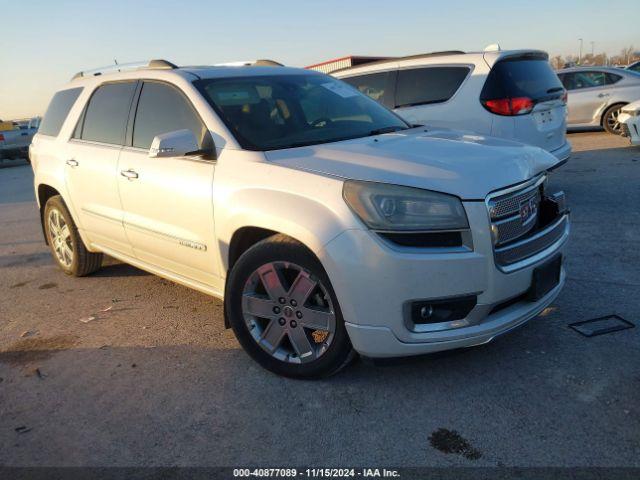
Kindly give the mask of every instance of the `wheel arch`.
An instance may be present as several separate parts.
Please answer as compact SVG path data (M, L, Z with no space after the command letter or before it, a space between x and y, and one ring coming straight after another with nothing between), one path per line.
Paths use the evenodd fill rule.
M613 102L604 108L600 116L600 120L599 124L600 126L604 126L605 117L607 113L612 107L616 106L620 106L620 107L628 104L630 102L621 101L617 101Z
M43 235L46 245L49 244L45 229L44 222L44 212L47 201L52 197L59 195L61 196L61 193L56 189L50 185L43 183L38 185L36 192L37 192L37 201L39 206L39 210L40 222Z

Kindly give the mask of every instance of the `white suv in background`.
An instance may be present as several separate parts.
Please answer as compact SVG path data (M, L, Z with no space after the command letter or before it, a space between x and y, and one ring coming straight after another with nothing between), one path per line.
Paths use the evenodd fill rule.
M539 148L451 131L413 127L357 90L325 74L293 68L262 66L180 68L165 61L153 61L146 67L117 73L78 76L54 96L31 147L35 188L45 235L55 261L69 275L84 276L100 268L103 253L225 301L225 323L232 327L241 345L263 367L291 377L318 377L336 372L358 353L373 357L404 356L482 344L536 316L558 296L565 279L561 256L570 228L563 194L546 191L546 172L558 159Z
M352 85L397 113L410 123L469 131L516 141L543 148L558 158L557 166L565 162L571 154L571 146L566 137L566 91L549 64L547 52L533 50L489 51L474 53L451 51L412 56L379 61L336 71L331 74Z

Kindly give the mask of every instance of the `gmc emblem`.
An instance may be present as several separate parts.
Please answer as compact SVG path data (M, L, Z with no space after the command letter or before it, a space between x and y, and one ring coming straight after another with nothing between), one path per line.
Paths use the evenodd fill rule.
M528 224L532 221L537 217L537 200L535 196L520 203L520 208L519 208L521 223L523 226Z

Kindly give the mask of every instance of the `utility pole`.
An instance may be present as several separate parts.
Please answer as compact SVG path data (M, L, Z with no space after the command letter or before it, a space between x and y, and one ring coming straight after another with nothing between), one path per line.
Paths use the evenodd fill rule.
M593 41L589 42L591 43L591 54L593 58L594 55L594 46L595 42Z
M578 39L580 43L579 52L578 65L580 65L581 64L583 47L583 40L584 39L580 38Z

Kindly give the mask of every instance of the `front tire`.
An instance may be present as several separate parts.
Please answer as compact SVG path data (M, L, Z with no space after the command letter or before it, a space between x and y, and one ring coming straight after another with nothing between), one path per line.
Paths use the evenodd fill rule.
M615 104L608 108L605 112L603 116L602 126L607 132L611 134L620 135L621 131L621 126L618 120L618 116L622 108L626 104Z
M93 253L88 251L79 234L76 226L61 196L57 195L50 198L46 203L43 218L46 236L54 259L65 274L80 277L94 272L101 267L103 257L101 253Z
M336 373L350 362L355 355L346 331L338 302L327 275L318 259L302 244L284 235L275 235L258 243L245 252L238 260L230 272L225 297L225 311L229 322L239 342L248 354L263 367L279 375L296 378L314 378L325 377Z

